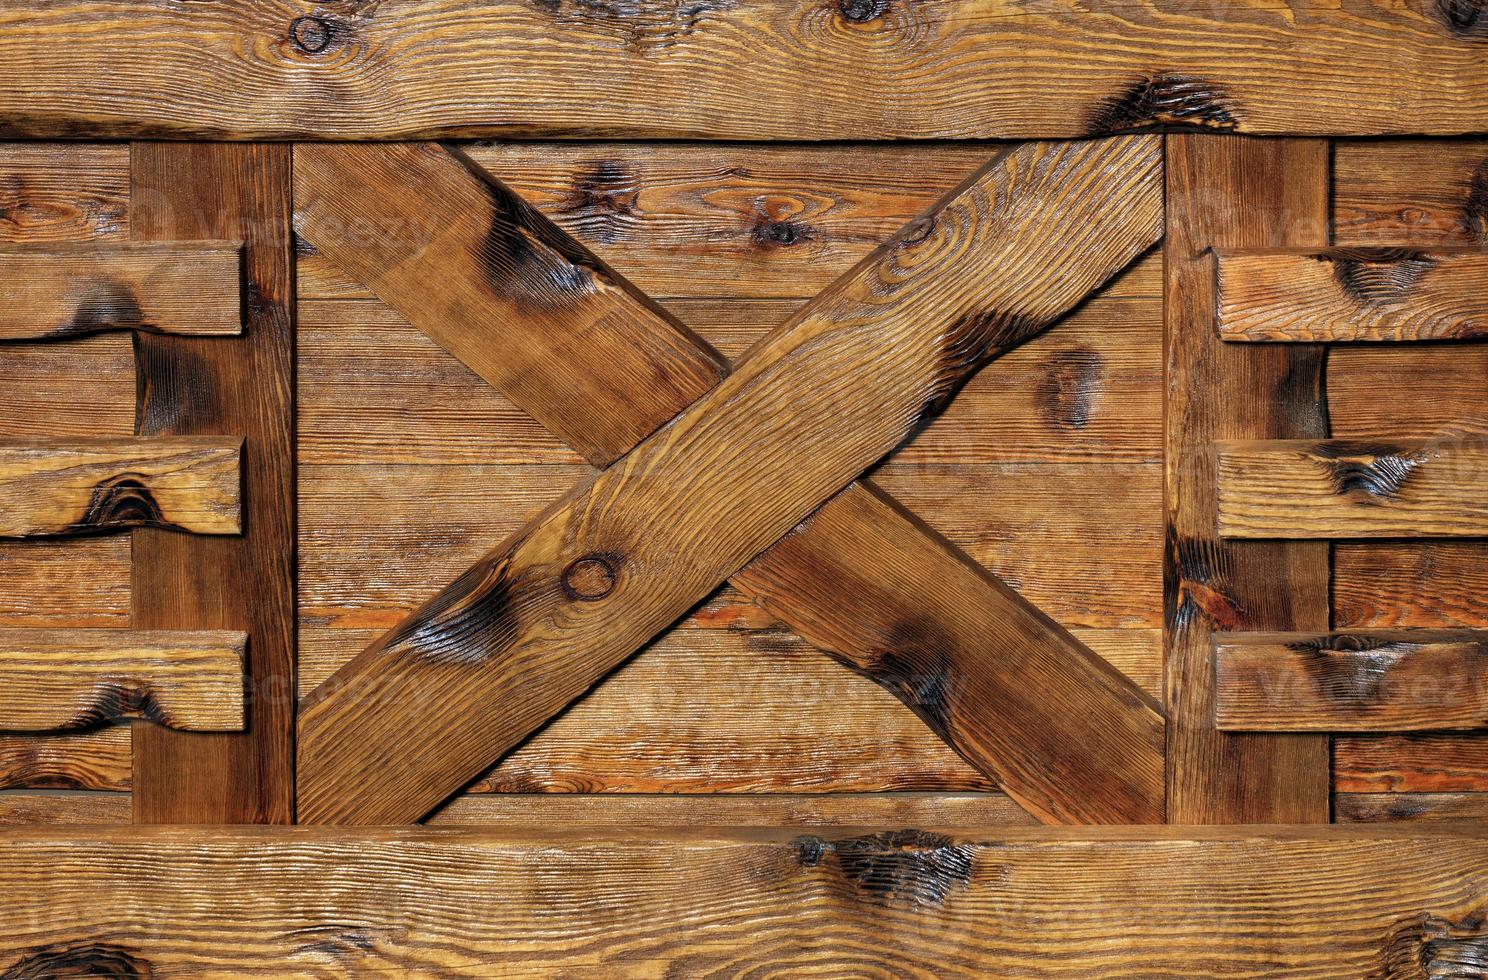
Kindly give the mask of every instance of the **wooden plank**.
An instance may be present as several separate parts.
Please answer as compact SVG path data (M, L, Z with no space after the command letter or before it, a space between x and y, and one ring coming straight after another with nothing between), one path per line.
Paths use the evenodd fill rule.
M1488 140L1405 140L1335 141L1334 150L1335 203L1334 216L1337 242L1349 246L1387 245L1404 242L1433 246L1488 245Z
M315 821L415 819L718 585L916 427L981 363L1041 329L1151 244L1158 234L1159 144L1148 137L1062 147L1028 146L996 162L933 215L909 228L767 339L737 372L576 495L555 506L508 547L487 557L420 613L363 654L305 700L301 724L302 816ZM1109 708L1100 722L1122 735L1017 746L1036 766L988 757L969 739L956 745L996 770L1007 792L1052 819L1106 819L1145 813L1136 801L1155 788L1143 780L1161 719L1117 673L1061 640L1038 654L1082 675ZM488 691L419 734L437 740L448 759L414 745L401 715L407 708L372 692L405 685L417 673L427 694ZM388 723L400 728L398 754L413 750L414 763L396 770L402 787L370 801L337 785L390 746ZM895 635L882 641L915 676L935 673ZM561 635L568 669L561 678L545 671L543 649ZM528 636L528 626L562 608L564 628L546 639ZM889 306L911 327L889 347L879 325ZM890 688L917 690L879 654L875 661ZM1079 793L1072 788L1091 775L1107 783L1101 794ZM516 691L522 703L498 711L494 690ZM460 623L473 615L496 630L478 636ZM1095 747L1112 755L1109 769L1086 765ZM755 501L742 487L772 487L772 501ZM1124 217L1115 224L1092 220L1094 208ZM1026 677L1013 699L1028 697L1039 684ZM439 728L466 730L471 738L443 739ZM488 655L506 647L523 650L521 659ZM1040 246L1009 244L1026 234L1038 234ZM648 529L640 536L621 528L635 521ZM776 399L790 385L792 405ZM936 707L942 726L954 715ZM791 458L816 459L805 468Z
M446 977L500 974L768 974L840 971L843 963L863 963L886 972L1083 978L1137 974L1215 977L1470 976L1482 966L1488 858L1482 827L1411 827L1062 829L998 827L991 833L888 830L561 830L254 828L14 828L0 838L0 893L9 912L0 931L0 967L17 976L51 975L63 968L168 977L265 972ZM253 896L253 915L243 915L244 895Z
M1223 344L1214 328L1212 247L1264 247L1326 244L1328 208L1328 148L1322 141L1257 141L1239 137L1167 136L1167 333L1165 630L1167 637L1168 818L1176 823L1325 822L1328 818L1328 742L1318 736L1219 733L1214 727L1211 633L1217 630L1325 630L1329 628L1328 546L1221 542L1215 528L1214 440L1239 437L1326 436L1322 349L1309 345L1250 347Z
M1217 320L1222 338L1234 341L1280 341L1303 342L1463 340L1488 336L1488 254L1476 249L1424 251L1416 248L1370 248L1217 252Z
M130 729L123 727L111 727L94 732L22 736L0 735L0 789L128 790L131 782L131 746Z
M1335 787L1341 792L1476 792L1488 787L1488 734L1470 733L1416 733L1373 737L1361 736L1340 736L1335 741Z
M1406 627L1445 628L1488 628L1488 608L1481 599L1488 591L1488 563L1484 563L1483 545L1476 541L1425 540L1409 542L1341 542L1335 545L1335 618L1339 628L1383 628Z
M62 791L58 792L0 792L0 826L50 824L83 825L128 824L131 820L132 803L128 793L116 793Z
M202 17L176 7L144 10L127 0L102 0L61 8L44 0L12 0L0 49L0 102L9 107L2 133L29 136L284 139L387 139L462 136L659 137L772 139L1069 138L1135 127L1176 124L1262 134L1455 134L1488 131L1480 10L1474 3L1374 3L1356 7L1256 0L1217 6L1185 0L1092 8L1062 0L1030 8L1008 0L947 2L922 8L875 2L827 7L804 0L770 5L610 6L394 0L369 9L312 12L236 4ZM166 92L139 75L137 55L152 50L155 76L172 80ZM924 58L955 51L931 77L923 73Z
M241 633L102 630L54 630L0 629L0 730L40 732L90 728L135 718L181 730L236 731L245 727L244 677L247 636Z
M243 336L202 338L135 334L140 390L137 418L140 435L239 433L247 440L244 464L245 535L233 538L191 538L148 529L134 533L133 626L139 629L227 629L247 632L252 647L248 693L251 723L246 733L177 733L157 726L134 726L134 809L137 822L291 822L293 815L293 746L295 618L295 531L293 425L293 289L290 223L290 148L284 145L143 143L132 146L132 235L145 241L243 240L245 327Z
M1488 793L1335 793L1335 820L1339 823L1353 823L1467 821L1488 822Z
M0 243L74 242L117 242L128 238L129 154L127 146L105 143L52 143L30 141L0 143Z
M1215 635L1216 723L1223 730L1280 731L1401 731L1483 727L1488 721L1488 684L1481 679L1488 660L1488 632L1409 630L1336 632L1324 634L1282 633L1224 633Z
M233 335L241 333L240 247L235 243L203 243L53 244L0 248L0 340L55 339L112 330L140 330L148 332L210 336Z
M1286 538L1469 537L1488 534L1488 440L1398 439L1380 442L1278 439L1220 443L1217 470L1218 519L1221 536L1232 538Z
M0 445L0 536L20 538L75 535L147 527L216 535L241 533L241 439L229 437L160 438L11 442Z

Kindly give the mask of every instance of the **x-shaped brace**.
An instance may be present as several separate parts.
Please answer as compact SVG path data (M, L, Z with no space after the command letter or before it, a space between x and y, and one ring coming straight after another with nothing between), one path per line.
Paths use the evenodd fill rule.
M1021 597L858 476L926 423L980 365L1044 330L1160 238L1162 226L1162 138L1144 135L1077 143L1023 145L1003 153L821 293L728 370L719 356L569 236L459 154L436 145L304 145L296 151L297 229L305 239L603 469L553 505L309 695L300 707L299 816L303 823L396 823L416 820L475 777L727 579L821 649L886 686L1006 792L1046 823L1163 821L1163 722L1156 703Z

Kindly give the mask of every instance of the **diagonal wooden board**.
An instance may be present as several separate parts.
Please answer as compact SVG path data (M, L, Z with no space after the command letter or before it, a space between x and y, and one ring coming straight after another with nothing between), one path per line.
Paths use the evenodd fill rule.
M1157 239L1161 225L1160 142L1135 136L1086 144L1023 147L991 165L822 294L746 357L735 374L605 472L561 502L306 698L301 715L301 820L309 822L386 822L419 818L800 521L940 407L979 364L1043 329ZM1049 821L1155 820L1160 811L1161 720L1153 705L1120 675L959 555L866 489L845 492L802 530L820 543L841 532L810 532L819 520L848 531L826 545L798 547L786 565L756 575L755 586L787 594L802 574L809 582L873 557L862 550L889 536L908 568L931 574L901 608L917 618L846 624L828 608L836 597L804 591L818 608L800 617L818 643L863 666L924 710L962 751L993 767L1009 793ZM321 188L345 187L344 161L359 162L357 148L302 148L301 179ZM595 265L581 281L535 262L530 227L517 251L529 276L573 283L582 324L591 324ZM316 229L347 227L346 200L300 210L301 232L323 251L342 252ZM987 617L957 627L949 583L992 601ZM513 234L486 235L475 253L485 262L494 237L511 253ZM502 201L493 227L515 211ZM630 295L601 279L609 297ZM519 281L503 287L519 294L532 292ZM499 321L506 299L490 305Z

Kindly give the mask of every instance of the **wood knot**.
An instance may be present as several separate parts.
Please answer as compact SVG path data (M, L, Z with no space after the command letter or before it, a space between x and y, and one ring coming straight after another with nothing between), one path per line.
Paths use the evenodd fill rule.
M321 18L312 16L300 16L290 23L289 36L297 48L307 53L313 54L322 52L329 46L334 36L334 30L331 23Z
M844 20L853 23L865 23L881 18L888 8L888 0L839 0L838 7L840 13Z
M566 596L572 601L596 601L609 595L617 585L620 560L618 556L608 553L593 553L574 560L566 567L561 576L561 586Z
M799 223L787 220L769 220L762 222L756 227L754 237L759 244L768 246L789 247L806 240L810 237L808 229Z

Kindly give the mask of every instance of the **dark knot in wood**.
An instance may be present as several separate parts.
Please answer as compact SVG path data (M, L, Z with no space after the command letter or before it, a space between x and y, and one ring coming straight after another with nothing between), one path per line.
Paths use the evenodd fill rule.
M302 16L291 21L289 34L292 41L302 51L313 54L324 51L330 44L334 35L334 30L330 22L318 17Z
M810 235L809 230L800 224L789 220L769 220L760 223L755 230L754 237L758 244L766 246L790 247L808 239Z
M573 601L594 601L604 598L614 590L618 580L619 557L608 553L593 553L574 560L566 567L561 577L561 585L566 596Z
M843 19L853 23L865 23L879 18L886 12L888 5L888 0L839 0L838 7Z

